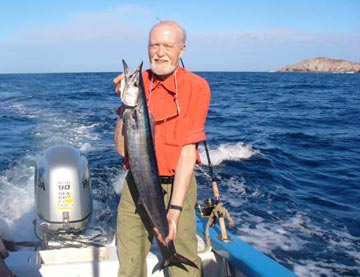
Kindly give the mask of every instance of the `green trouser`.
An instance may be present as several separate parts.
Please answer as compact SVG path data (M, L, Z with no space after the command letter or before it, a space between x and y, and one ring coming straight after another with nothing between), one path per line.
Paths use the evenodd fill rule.
M117 245L120 264L119 276L138 277L147 276L147 271L146 258L151 246L154 237L152 232L147 230L140 216L143 211L140 206L136 205L138 196L135 187L131 173L129 172L126 177L118 209L117 222ZM170 266L168 269L170 276L201 276L201 261L197 254L196 224L195 211L194 209L197 195L197 186L195 177L193 177L183 208L178 225L177 236L175 243L176 251L180 254L191 260L200 268L198 269L184 265L188 271L175 266ZM172 184L162 184L163 189L165 190L164 199L167 208L171 197Z

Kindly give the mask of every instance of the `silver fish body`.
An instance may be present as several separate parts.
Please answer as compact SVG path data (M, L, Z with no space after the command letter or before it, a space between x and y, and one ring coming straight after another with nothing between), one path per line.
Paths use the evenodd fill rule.
M142 62L138 68L131 72L125 61L123 60L125 79L125 86L122 95L122 101L125 107L122 117L124 122L124 133L126 149L131 171L138 194L138 203L145 211L148 221L152 228L156 228L160 234L163 241L167 237L169 230L166 216L167 214L163 198L163 191L159 179L158 169L152 133L152 125L147 105L142 76ZM173 240L164 245L163 255L164 261L155 267L154 270L164 268L170 265L175 265L187 269L182 265L185 264L198 268L192 261L184 257L176 252Z

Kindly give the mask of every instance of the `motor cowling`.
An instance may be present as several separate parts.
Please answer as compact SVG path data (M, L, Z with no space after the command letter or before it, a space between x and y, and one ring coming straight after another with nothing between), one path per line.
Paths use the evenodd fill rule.
M43 222L47 223L49 230L63 232L78 232L86 228L91 218L92 212L91 182L87 159L79 153L80 151L69 145L59 145L48 148L36 163L35 174L35 202L37 215Z

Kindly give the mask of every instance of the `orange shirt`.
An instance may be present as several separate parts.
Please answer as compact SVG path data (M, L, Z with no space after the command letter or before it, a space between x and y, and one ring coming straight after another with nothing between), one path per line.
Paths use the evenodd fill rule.
M175 74L172 75L163 81L157 79L155 75L149 70L143 71L143 81L149 109L155 121L155 129L154 133L155 149L160 176L171 176L175 174L175 171L182 147L187 144L198 143L206 139L204 128L210 102L210 89L206 80L195 74L179 66ZM197 152L197 164L201 161ZM174 98L177 94L177 104Z

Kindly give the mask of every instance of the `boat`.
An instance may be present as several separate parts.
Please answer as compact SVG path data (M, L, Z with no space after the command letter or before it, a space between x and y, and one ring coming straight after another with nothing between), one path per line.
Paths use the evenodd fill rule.
M77 149L69 145L57 145L46 150L43 156L36 162L35 179L35 202L37 218L34 222L34 229L40 232L38 244L32 245L25 245L16 251L5 249L0 237L0 275L4 277L13 276L40 277L108 277L117 276L119 265L115 240L104 243L102 229L98 227L90 227L89 223L92 212L90 175L87 160ZM197 224L198 254L202 260L203 276L215 277L224 276L268 276L291 277L296 275L291 271L240 239L232 233L225 230L225 239L222 221L218 220L210 226L209 221L211 214L197 210ZM147 257L148 276L166 276L163 271L152 272L154 268L162 259L159 249L155 241Z

